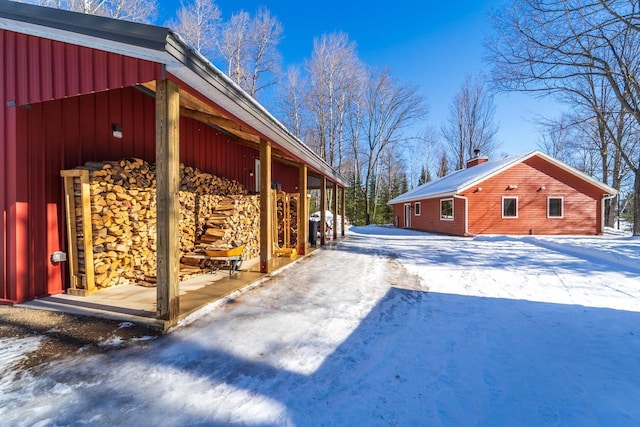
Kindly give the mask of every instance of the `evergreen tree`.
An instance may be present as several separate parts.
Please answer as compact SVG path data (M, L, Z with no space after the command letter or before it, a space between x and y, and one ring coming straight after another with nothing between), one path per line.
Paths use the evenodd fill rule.
M438 171L437 176L441 178L447 175L449 171L447 157L445 153L443 152L439 163L439 167Z
M422 168L420 177L418 181L418 185L421 185L432 180L428 167L424 166Z
M406 173L405 172L402 176L401 183L400 181L400 186L399 190L397 194L393 195L393 197L396 197L401 194L405 193L409 190L408 185L408 181Z

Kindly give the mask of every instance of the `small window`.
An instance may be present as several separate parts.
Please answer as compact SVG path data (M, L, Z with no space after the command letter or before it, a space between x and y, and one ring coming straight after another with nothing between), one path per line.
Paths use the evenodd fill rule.
M502 197L502 218L518 218L518 197Z
M548 197L548 208L547 212L548 218L563 218L563 211L564 213L563 205L564 197Z
M421 202L416 202L414 208L415 216L420 216L421 212Z
M441 199L440 202L440 219L443 220L452 220L454 219L453 212L453 199Z

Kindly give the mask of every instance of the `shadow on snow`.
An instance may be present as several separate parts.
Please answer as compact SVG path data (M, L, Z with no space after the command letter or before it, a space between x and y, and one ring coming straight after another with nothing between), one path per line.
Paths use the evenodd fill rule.
M316 371L308 376L277 368L257 360L249 360L188 341L179 342L181 357L161 352L167 343L176 346L177 336L169 336L154 357L144 357L143 368L153 372L159 369L184 372L194 379L194 387L212 388L221 384L244 391L254 398L262 397L277 402L285 408L286 416L282 423L294 425L429 425L452 426L477 425L562 425L566 426L633 425L640 423L640 361L640 313L513 300L429 293L392 288L343 343L337 347ZM76 399L63 403L64 409L53 406L46 416L55 419L57 425L75 424L80 414L85 420L95 419L101 424L121 421L125 413L130 426L164 419L164 425L230 425L235 422L223 415L191 408L168 390L156 390L141 383L138 393L111 381L102 382L80 367L73 381L88 383ZM53 374L50 385L58 381Z

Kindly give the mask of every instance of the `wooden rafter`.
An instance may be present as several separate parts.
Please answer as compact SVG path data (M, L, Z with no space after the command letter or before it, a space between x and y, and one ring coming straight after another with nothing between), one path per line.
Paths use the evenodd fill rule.
M218 109L213 107L187 91L181 88L180 91L180 114L198 121L215 126L241 139L255 144L259 144L260 138L248 128L240 124ZM141 84L149 91L156 92L156 83L154 81Z

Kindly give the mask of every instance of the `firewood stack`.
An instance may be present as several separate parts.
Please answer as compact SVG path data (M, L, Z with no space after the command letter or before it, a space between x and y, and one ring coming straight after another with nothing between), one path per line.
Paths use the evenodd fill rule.
M298 243L298 222L297 224L298 218L298 203L299 197L291 197L290 200L290 213L289 211L290 219L289 225L290 229L290 243L289 247L296 248Z
M156 267L156 191L155 166L140 159L129 158L116 162L88 162L81 168L90 170L91 218L93 237L94 269L96 287L100 288L135 282L144 284L155 283ZM259 201L257 196L248 196L245 188L237 182L204 173L195 168L180 165L181 179L179 196L180 210L180 248L183 253L210 246L230 248L243 244L247 244L246 257L256 257L259 251ZM192 267L184 266L184 278L199 273Z
M227 196L206 195L199 197L198 216L198 223L196 229L197 239L195 249L227 250L244 244L247 245L245 253L246 258L253 258L259 256L259 249L260 205L258 196L241 195Z
M276 208L275 213L277 217L277 230L278 240L277 242L280 247L296 248L297 244L297 232L298 228L297 219L297 210L298 196L279 193L279 197L276 198ZM285 216L285 210L288 201L288 217ZM285 245L287 234L289 239L288 245ZM288 227L288 233L285 232Z

